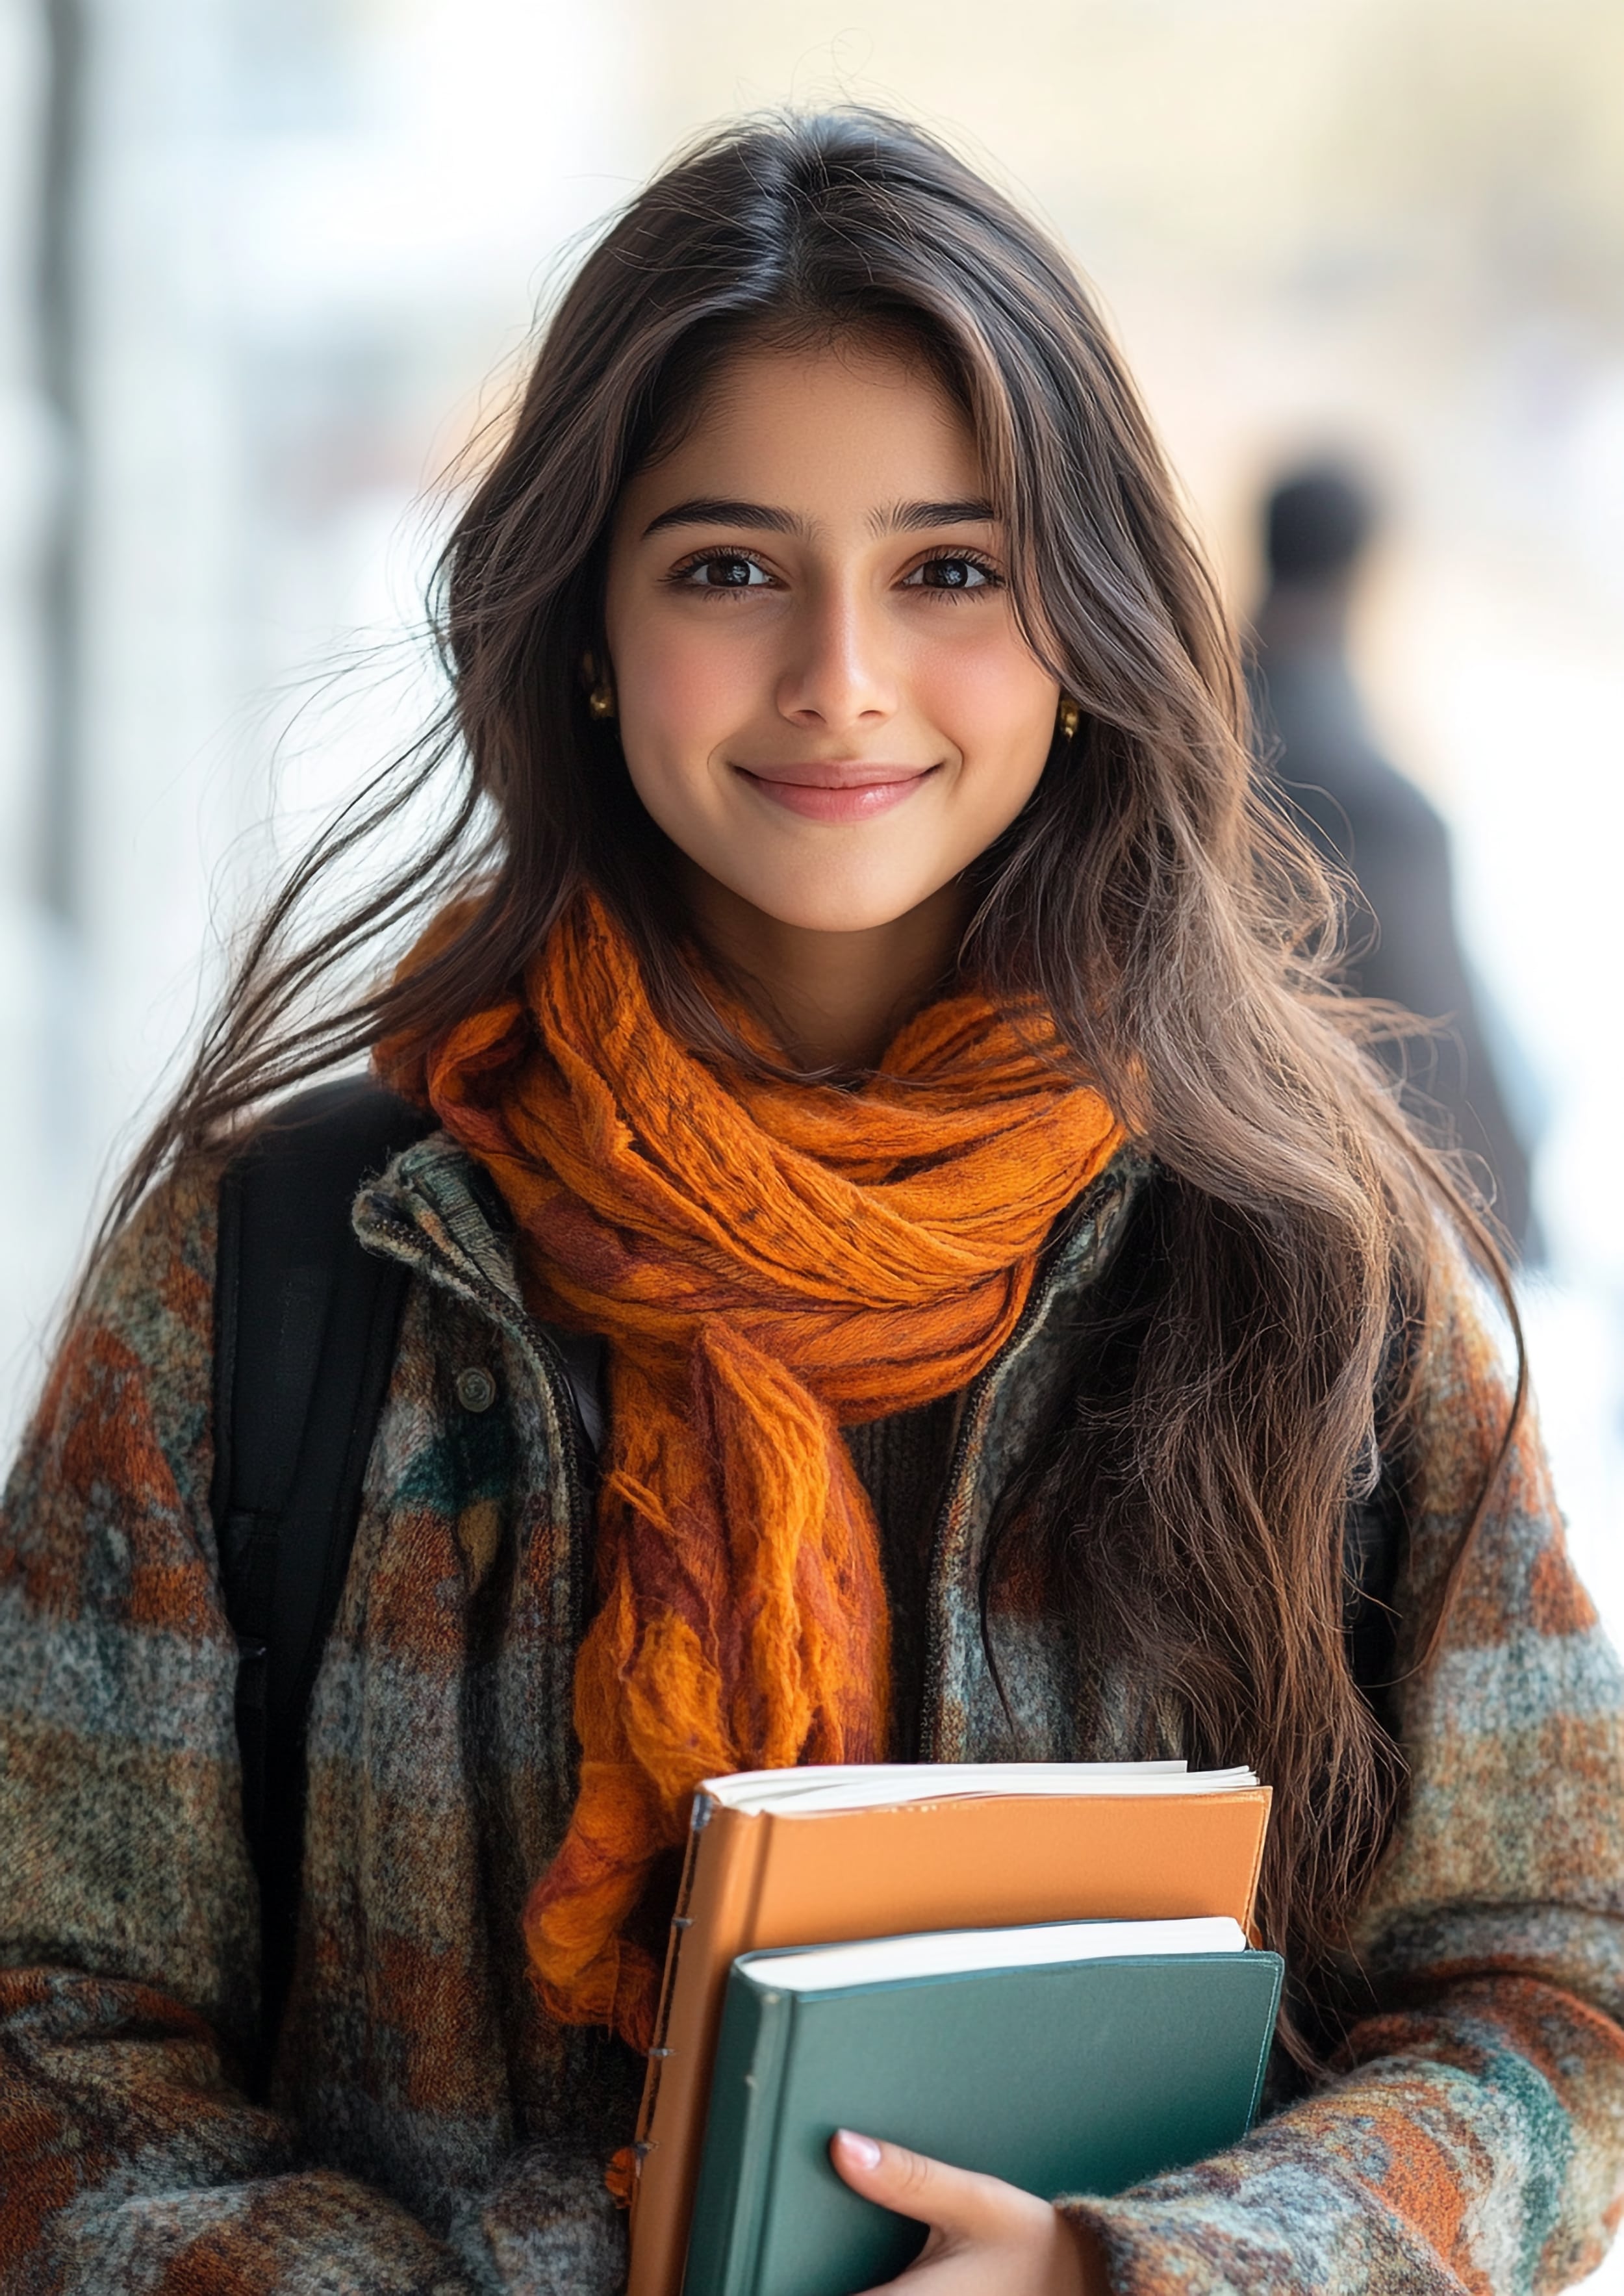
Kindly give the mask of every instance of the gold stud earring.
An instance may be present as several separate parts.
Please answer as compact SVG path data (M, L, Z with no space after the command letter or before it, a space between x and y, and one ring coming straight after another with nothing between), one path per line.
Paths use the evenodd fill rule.
M599 676L595 656L589 652L583 654L581 665L583 680L588 687L587 704L592 716L600 721L615 717L615 700L612 687L608 679Z
M1058 726L1062 739L1069 742L1076 736L1080 722L1080 709L1079 704L1069 696L1062 694L1058 710Z

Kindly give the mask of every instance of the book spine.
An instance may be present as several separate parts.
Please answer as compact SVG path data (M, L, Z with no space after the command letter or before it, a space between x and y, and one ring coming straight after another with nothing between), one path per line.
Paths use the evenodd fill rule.
M779 2124L783 2108L784 2077L797 2005L795 1995L756 1988L760 2001L747 2086L748 2102L739 2153L726 2273L715 2296L756 2296L762 2249L772 2208L772 2170L778 2153ZM701 2284L694 2288L691 2296L709 2296Z
M676 1975L684 1940L692 1925L691 1909L700 1839L717 1807L709 1796L701 1793L694 1796L676 1906L671 1923L654 2034L642 2094L636 2132L637 2174L632 2201L634 2224L641 2183L641 2166L645 2154L656 2106L662 2069L668 2054L668 2036Z
M755 1902L767 1830L766 1820L713 1805L691 1841L693 1872L686 1895L687 1929L676 1934L661 2058L651 2062L654 2080L646 2129L640 2141L627 2296L678 2296L704 2123L707 2078L729 1968L735 1955L751 1943L746 1929L749 1907Z
M735 1974L730 1980L713 2072L703 2155L683 2284L683 2296L751 2296L752 2278L765 2228L767 2179L780 2103L791 2005L784 1993Z

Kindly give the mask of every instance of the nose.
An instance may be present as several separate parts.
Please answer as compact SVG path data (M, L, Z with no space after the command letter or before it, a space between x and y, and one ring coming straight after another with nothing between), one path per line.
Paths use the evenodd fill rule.
M861 595L832 585L821 596L808 597L789 630L790 656L780 675L776 699L780 715L803 729L836 734L873 730L894 715L899 701L896 670L888 655L882 617Z

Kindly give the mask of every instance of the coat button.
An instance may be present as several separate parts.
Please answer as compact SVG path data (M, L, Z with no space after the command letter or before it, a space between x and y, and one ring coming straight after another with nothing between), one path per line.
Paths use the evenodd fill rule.
M472 1413L482 1413L489 1409L496 1401L497 1393L496 1382L489 1372L480 1367L465 1367L457 1373L455 1382L458 1400L464 1408Z

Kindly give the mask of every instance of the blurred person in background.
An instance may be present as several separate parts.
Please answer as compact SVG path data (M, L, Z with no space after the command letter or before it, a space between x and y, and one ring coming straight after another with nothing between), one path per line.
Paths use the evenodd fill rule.
M373 792L382 837L423 789L451 785L425 845L356 892L353 808L284 890L123 1187L10 1483L1 1535L0 2276L41 2294L357 2289L374 2296L608 2296L623 2284L632 2138L694 1786L716 1773L810 1762L1169 1759L1253 1765L1275 1792L1257 1921L1291 1972L1264 2126L1243 2145L1116 2197L1042 2198L864 2138L833 2147L842 2177L923 2226L907 2296L1348 2296L1554 2288L1602 2254L1624 2162L1620 1671L1569 1569L1536 1433L1482 1304L1511 1291L1492 1237L1448 1166L1397 1122L1351 1007L1322 994L1333 903L1313 854L1258 801L1235 642L1129 376L1074 267L1036 225L927 134L871 112L750 121L708 140L636 197L582 264L539 344L521 405L457 518L436 594L450 691L443 717ZM332 1300L300 1193L267 1231L247 1218L256 1174L338 1170L337 1235L371 1287ZM284 1453L263 1439L291 1393L311 1398Z
M1261 764L1291 815L1333 869L1351 880L1346 981L1349 989L1435 1024L1383 1044L1381 1054L1407 1080L1407 1100L1416 1120L1474 1160L1499 1224L1526 1261L1538 1255L1531 1207L1529 1146L1513 1119L1490 1043L1485 991L1472 977L1457 931L1450 831L1426 795L1381 752L1370 732L1349 657L1349 619L1379 517L1373 491L1345 465L1325 461L1287 473L1268 491L1261 517L1267 586L1256 612L1250 668Z

